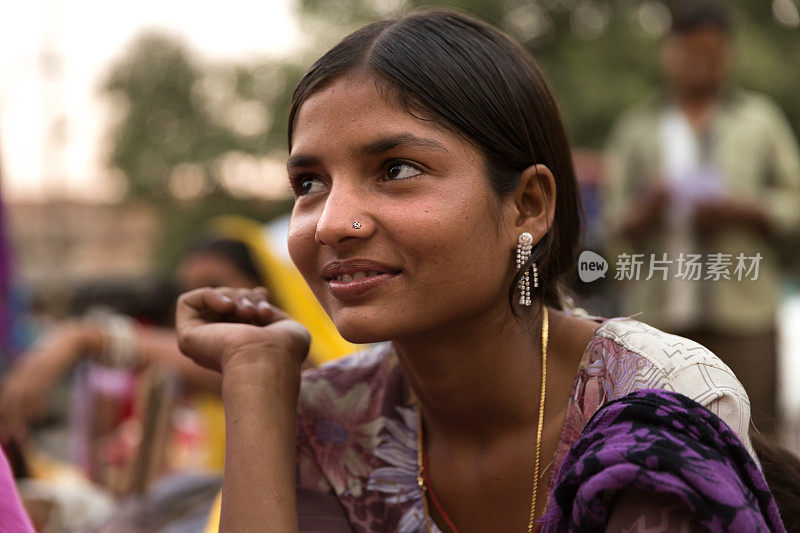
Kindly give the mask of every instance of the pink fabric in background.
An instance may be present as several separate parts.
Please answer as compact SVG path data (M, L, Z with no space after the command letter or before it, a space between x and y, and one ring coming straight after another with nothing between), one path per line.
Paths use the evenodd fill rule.
M2 450L0 448L0 533L32 533L35 531L29 518L21 502L9 464Z

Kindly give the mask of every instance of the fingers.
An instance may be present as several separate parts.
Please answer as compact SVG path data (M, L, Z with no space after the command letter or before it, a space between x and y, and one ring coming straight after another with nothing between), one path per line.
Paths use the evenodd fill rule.
M202 288L180 295L178 302L178 318L188 319L193 320L201 316L210 312L222 315L230 312L235 306L233 299L228 296L221 290L206 288Z
M263 310L265 306L269 305L261 295L252 291L242 289L237 291L236 298L234 302L236 306L235 315L238 321L255 324L259 324L259 312Z
M182 295L179 299L176 317L178 324L187 325L196 325L201 322L228 322L247 323L263 326L288 316L269 302L269 293L264 287L254 289L208 288L198 289Z
M277 308L270 304L266 289L259 290L239 289L228 294L235 306L227 318L233 319L232 321L249 323L250 324L261 326L267 325L273 322L281 316L277 311Z
M269 294L265 288L252 289L204 288L184 294L179 298L176 316L176 328L178 335L178 348L197 363L207 368L220 371L232 357L246 347L248 352L254 347L262 347L264 353L277 352L299 354L300 363L308 350L309 336L306 329L290 320L288 315L269 302Z
M288 318L288 315L280 309L269 302L269 294L267 290L261 286L252 290L240 290L239 294L242 310L254 325L264 326L283 319Z
M287 316L268 302L269 293L265 288L249 289L236 289L224 288L202 288L184 294L179 297L176 312L176 328L178 335L178 347L187 355L200 351L196 343L201 336L191 334L203 325L229 323L249 324L257 326L265 326Z

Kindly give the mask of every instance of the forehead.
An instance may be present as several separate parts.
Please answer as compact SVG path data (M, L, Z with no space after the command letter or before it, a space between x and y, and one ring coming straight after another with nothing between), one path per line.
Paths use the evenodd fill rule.
M232 260L222 256L221 254L199 252L185 257L179 264L176 272L178 281L186 290L211 285L224 285L234 287L248 287L257 284L259 280L252 279L249 275L243 272L234 264Z
M716 26L710 25L706 25L686 32L673 35L671 41L682 46L714 46L719 47L728 45L729 40L729 36L724 30Z
M363 74L355 77L345 77L307 98L300 107L293 132L292 153L299 153L311 150L320 144L334 142L351 146L367 143L377 136L395 133L405 133L432 138L451 144L462 141L461 137L433 120L429 120L415 112L416 116L409 113L389 91L379 89L377 81Z
M232 261L218 254L200 251L189 255L183 258L178 265L178 271L188 273L202 271L223 271L236 270Z

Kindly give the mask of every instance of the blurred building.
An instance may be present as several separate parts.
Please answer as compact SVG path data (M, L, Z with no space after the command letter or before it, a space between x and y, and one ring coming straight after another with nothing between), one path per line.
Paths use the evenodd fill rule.
M73 286L100 279L127 279L140 278L150 274L154 265L154 252L159 234L157 214L154 208L139 204L103 204L60 201L44 203L16 203L9 206L7 215L11 242L15 252L16 273L18 282L33 292L35 296L46 300L64 295Z

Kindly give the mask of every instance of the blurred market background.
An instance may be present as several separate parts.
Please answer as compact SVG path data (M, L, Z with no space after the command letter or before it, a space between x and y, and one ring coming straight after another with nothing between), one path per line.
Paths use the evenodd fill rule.
M103 304L147 323L168 326L174 289L168 288L182 252L215 217L235 214L261 225L288 214L293 202L285 180L286 120L292 88L311 62L348 32L370 21L434 4L458 7L506 30L530 50L552 84L566 119L583 190L588 225L587 246L600 246L592 224L601 208L597 191L603 179L601 152L613 123L626 108L657 95L663 86L658 46L671 27L668 6L659 0L468 0L438 3L412 0L270 0L257 3L233 0L220 4L185 1L119 3L90 0L33 0L4 5L0 19L0 183L3 247L0 271L2 369L54 322ZM797 0L731 0L736 20L734 84L769 95L781 107L797 137L800 133L800 9ZM780 317L780 395L786 444L800 444L800 269L796 263L788 271ZM63 391L60 412L42 423L40 445L53 455L69 458L61 444L69 394ZM589 310L603 315L615 312L600 283L579 288ZM185 408L174 424L183 425L183 459L191 464L192 419ZM128 480L126 491L148 482Z

